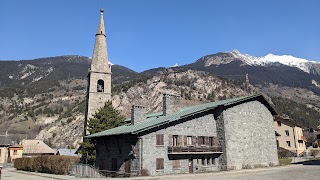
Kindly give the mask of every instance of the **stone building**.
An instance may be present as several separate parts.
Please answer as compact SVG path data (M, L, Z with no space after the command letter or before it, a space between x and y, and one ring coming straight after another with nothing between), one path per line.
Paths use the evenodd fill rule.
M180 173L188 173L208 171L216 171L224 169L238 169L259 166L278 165L277 150L273 124L273 116L277 114L262 95L255 95L191 106L179 109L175 105L180 98L166 93L163 97L163 111L150 114L146 114L146 108L141 106L132 106L131 118L127 120L128 124L101 132L87 136L95 141L96 149L96 166L105 172L113 172L135 174L148 171L149 175L158 175ZM87 108L85 117L84 134L85 136L87 122L94 112L111 98L111 68L108 62L106 47L106 38L103 19L103 10L101 10L100 22L96 35L96 39L91 67L88 75Z
M273 115L277 115L275 111L265 99L262 95L255 95L186 107L176 111L172 111L177 97L169 95L164 95L163 108L163 112L159 112L151 114L146 114L146 109L141 106L133 106L131 119L128 119L128 124L91 135L86 137L95 140L96 144L96 164L101 170L114 171L121 173L138 173L142 171L148 171L150 175L157 175L181 173L188 173L208 171L217 171L225 169L237 169L260 166L269 166L278 164L277 148L274 132L273 121Z
M99 108L103 106L106 101L111 99L111 65L109 64L107 51L106 38L103 15L104 10L102 8L100 11L100 19L97 31L95 37L95 43L94 48L91 65L87 78L88 80L86 100L86 108L84 126L84 137L87 133L87 125L88 121L92 116Z

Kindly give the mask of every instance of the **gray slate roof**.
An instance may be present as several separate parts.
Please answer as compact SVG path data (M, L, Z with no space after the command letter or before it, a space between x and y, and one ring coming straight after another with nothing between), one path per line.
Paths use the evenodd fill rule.
M203 112L214 109L220 106L229 106L248 101L258 100L259 101L266 106L273 115L277 115L276 112L261 94L254 95L241 97L225 100L213 102L192 106L185 107L174 113L170 115L162 116L162 113L153 113L152 116L148 115L146 116L149 117L145 121L138 124L131 125L131 124L124 125L97 133L85 137L92 138L107 136L125 134L137 134L156 127L169 123ZM154 116L155 114L159 116Z
M57 155L66 156L78 156L78 155L74 153L78 150L76 149L71 149L59 148L61 149L57 149Z
M12 145L13 145L12 141L10 137L6 135L0 135L0 147L6 147Z

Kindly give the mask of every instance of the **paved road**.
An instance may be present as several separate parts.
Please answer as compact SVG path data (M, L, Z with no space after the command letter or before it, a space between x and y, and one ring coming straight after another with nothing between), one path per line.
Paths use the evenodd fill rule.
M10 169L3 169L1 175L1 180L47 180L60 179L64 180L73 179L77 179L74 177L70 176L56 175L46 174L36 173L16 171L12 168L8 168Z
M255 179L263 180L298 180L302 179L313 180L319 180L320 178L319 171L320 173L320 161L307 164L302 164L279 167L266 168L246 170L237 171L233 171L214 173L195 174L189 175L190 174L180 175L173 175L153 177L148 177L126 178L125 180L145 179L160 180L166 180L170 179L179 180L205 180L209 179L220 180L257 180ZM56 179L73 180L77 178L69 176L54 175L34 173L17 172L9 169L3 169L2 172L2 176L1 180L39 180ZM81 178L81 180L85 180L87 178ZM118 178L115 180L120 180L123 178ZM98 179L88 179L91 180L99 180ZM100 180L105 180L100 178L99 179Z

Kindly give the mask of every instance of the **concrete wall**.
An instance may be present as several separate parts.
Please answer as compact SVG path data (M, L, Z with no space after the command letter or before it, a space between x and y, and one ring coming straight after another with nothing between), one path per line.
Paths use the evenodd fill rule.
M305 141L305 137L303 135L303 131L301 127L294 126L296 127L294 127L295 143L296 147L297 151L298 152L296 152L298 156L301 155L302 155L302 154L306 149Z
M216 122L214 119L213 114L208 114L201 117L172 126L142 136L142 140L143 144L142 149L143 154L142 159L142 167L148 170L151 176L152 175L174 174L179 173L189 173L189 162L188 157L178 157L168 156L169 134L173 135L198 136L217 136L216 129ZM208 165L202 166L201 163L197 164L197 158L196 156L193 156L194 172L201 171L217 171L218 167L217 163L214 165L206 166ZM164 170L156 170L156 158L164 158ZM156 145L156 134L164 134L164 145ZM172 164L174 159L180 159L180 168L174 169ZM212 156L202 156L198 158L200 159L204 157L213 158Z
M8 155L8 148L6 147L0 147L0 152L1 150L0 155L0 163L7 163Z
M14 160L14 159L19 158L21 158L23 154L23 149L21 148L10 148L10 154L11 162L15 161ZM16 153L13 151L16 150Z
M275 133L273 125L273 117L269 110L264 105L257 101L253 101L245 103L223 110L217 119L218 123L221 127L218 133L224 133L219 135L221 141L223 146L224 153L221 157L220 164L222 168L233 169L239 169L253 167L274 165L278 164L277 148L276 146Z

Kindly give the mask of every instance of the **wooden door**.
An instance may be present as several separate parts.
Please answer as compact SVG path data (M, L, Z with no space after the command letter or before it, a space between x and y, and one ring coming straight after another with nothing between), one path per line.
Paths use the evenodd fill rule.
M116 158L112 158L112 162L111 171L117 171L117 159Z
M126 174L130 174L131 172L131 159L130 159L126 161L125 164L125 172Z

